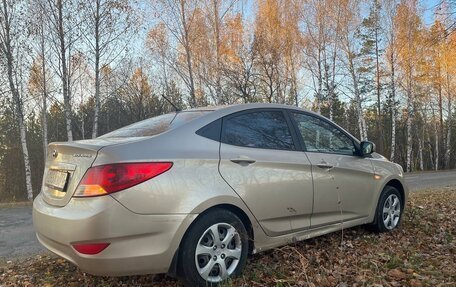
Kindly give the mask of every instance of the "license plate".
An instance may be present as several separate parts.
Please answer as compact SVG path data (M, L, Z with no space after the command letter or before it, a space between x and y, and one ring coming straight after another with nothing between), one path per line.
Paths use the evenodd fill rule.
M45 184L49 187L60 191L64 191L65 189L68 177L68 172L64 172L55 170L49 170L47 174Z

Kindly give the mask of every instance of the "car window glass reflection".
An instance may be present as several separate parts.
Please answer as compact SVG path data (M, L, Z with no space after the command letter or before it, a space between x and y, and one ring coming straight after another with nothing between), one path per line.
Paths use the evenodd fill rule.
M201 116L211 111L184 111L186 112L172 113L166 114L147 119L124 127L114 131L101 136L101 138L131 137L153 136L175 128Z
M292 113L294 118L297 123L300 132L303 138L307 151L312 152L337 153L338 154L353 155L355 151L353 141L339 129L328 123L316 117L299 113Z
M238 146L269 149L290 150L294 150L293 140L285 118L283 112L279 111L262 111L243 114L226 119L224 125L224 132L223 141L226 143Z

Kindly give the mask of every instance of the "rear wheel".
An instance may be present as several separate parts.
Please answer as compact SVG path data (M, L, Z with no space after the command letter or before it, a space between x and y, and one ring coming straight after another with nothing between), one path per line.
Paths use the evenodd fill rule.
M214 209L203 215L197 221L190 229L183 242L179 262L180 276L186 286L216 286L221 283L240 274L246 263L248 248L248 238L246 228L238 217L233 213L227 210L221 209Z
M394 187L390 186L386 186L383 191L380 197L377 208L375 220L372 226L375 231L380 232L384 232L392 230L398 227L400 223L402 215L402 208L403 206L402 197L399 191Z

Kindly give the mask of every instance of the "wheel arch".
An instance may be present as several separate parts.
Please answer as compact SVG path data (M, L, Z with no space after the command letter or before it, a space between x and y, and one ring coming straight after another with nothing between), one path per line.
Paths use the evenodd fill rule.
M180 254L181 246L183 242L186 238L190 229L197 223L200 218L211 211L215 209L224 209L229 211L233 213L238 216L241 221L244 225L248 233L249 241L249 249L248 251L250 255L254 248L254 233L252 221L245 211L239 207L233 204L229 203L221 203L212 206L206 209L197 216L189 226L186 230L179 243L179 245L174 255L169 269L167 274L172 277L178 277L180 272L178 265L180 259L181 261Z
M379 193L378 194L375 206L374 212L372 215L372 224L376 224L377 220L376 216L379 206L379 202L382 194L386 187L389 186L396 188L399 192L401 199L402 210L404 210L406 204L407 196L407 192L406 188L401 180L395 177L387 179L389 180L385 180L385 182L382 186Z
M404 185L397 179L390 179L385 185L382 190L383 193L383 191L386 186L390 186L396 188L399 192L401 196L401 198L402 210L403 208L404 210L406 197Z

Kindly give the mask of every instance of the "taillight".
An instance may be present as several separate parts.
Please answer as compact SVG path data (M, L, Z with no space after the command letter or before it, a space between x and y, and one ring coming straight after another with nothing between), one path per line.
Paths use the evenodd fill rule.
M153 163L124 163L103 165L89 168L84 176L75 192L74 197L87 197L103 195L123 190L129 188L159 175L169 170L172 166L172 162L155 162Z

